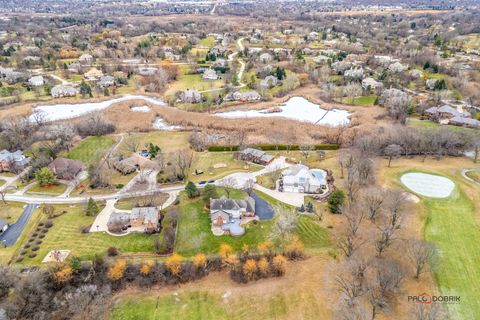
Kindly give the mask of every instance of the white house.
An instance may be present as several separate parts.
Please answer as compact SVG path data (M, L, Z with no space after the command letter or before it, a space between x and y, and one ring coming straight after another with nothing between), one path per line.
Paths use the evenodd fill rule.
M217 80L218 78L216 71L212 69L208 69L206 70L205 70L202 76L203 79L210 80Z
M34 76L29 79L28 82L30 86L36 87L44 85L45 82L43 76L39 75L40 76Z
M82 64L91 64L93 61L93 56L89 54L82 54L79 58L79 62Z
M112 76L106 75L101 77L100 76L99 86L104 88L106 87L113 86L115 82L115 78Z
M285 170L282 174L282 178L280 182L280 188L285 192L312 193L320 193L322 189L325 189L327 184L326 175L326 171L318 169L312 170L304 165L298 164L292 166Z
M370 77L368 77L362 80L362 85L363 89L368 90L368 89L373 90L375 90L383 88L383 84L382 83L377 81Z
M264 53L259 56L260 61L262 61L264 63L268 63L272 61L273 57L268 53Z
M53 87L51 91L51 93L52 97L56 98L63 97L69 97L74 96L77 94L77 90L74 88L70 86L60 85L56 85L58 86Z

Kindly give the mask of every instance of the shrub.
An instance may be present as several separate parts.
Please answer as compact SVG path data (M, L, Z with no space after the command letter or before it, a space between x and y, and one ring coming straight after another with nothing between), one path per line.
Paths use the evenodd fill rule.
M89 198L86 210L85 212L87 216L95 216L98 214L99 210L99 208L96 202L91 198Z
M35 240L35 238L31 238L27 241L30 242L36 241Z
M123 260L117 260L114 265L109 268L107 274L107 275L110 280L117 281L123 278L126 267L126 262Z
M45 223L45 228L51 228L53 225L53 221L49 219L49 221L48 219Z
M34 258L38 255L35 253L31 253L29 256L29 258Z
M42 230L42 234L43 232L44 234L48 232L48 228L46 228Z
M332 192L328 198L327 203L328 203L328 207L331 213L340 213L340 208L343 204L345 199L344 191L338 190L333 192Z
M53 278L56 283L65 283L69 281L72 277L73 273L73 269L69 266L64 266L64 267L58 270L53 274Z
M40 234L38 238L42 239L45 238L45 234L41 234L41 236Z
M27 252L27 250L22 250L20 253L20 255L25 255Z
M149 275L154 265L155 264L151 261L149 261L142 263L142 264L139 271L140 273L141 274L145 276Z
M23 261L23 257L20 257L16 259L16 262L19 263Z
M201 269L206 267L207 261L205 254L199 253L195 255L192 260L193 264L197 269Z
M24 247L24 249L27 249L31 247L31 245L30 244L26 244Z
M174 275L178 275L180 273L181 269L181 265L183 258L179 254L175 253L167 258L165 262L165 265L168 270Z
M272 263L274 273L278 276L280 276L284 274L286 270L286 262L287 262L286 258L282 255L278 255L273 258Z
M89 233L90 227L92 226L88 225L86 226L82 226L80 229L81 233L85 233L83 234Z
M244 264L242 270L244 274L249 280L254 278L257 271L257 264L255 260L253 259L247 259Z
M258 270L262 276L267 276L269 271L269 267L270 267L269 263L265 257L261 257L257 264Z
M107 254L109 257L113 257L118 255L119 253L118 249L114 247L109 247L107 250Z
M36 245L32 247L31 250L33 251L37 251L41 248L40 247Z
M35 243L39 245L42 243L42 240L37 240Z

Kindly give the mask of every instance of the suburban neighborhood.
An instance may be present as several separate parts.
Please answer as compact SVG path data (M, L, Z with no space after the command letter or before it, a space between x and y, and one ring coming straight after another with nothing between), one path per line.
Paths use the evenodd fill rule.
M71 1L5 0L0 7L0 319L249 319L436 320L480 318L480 259L478 255L480 204L480 6L474 1L325 1L167 0Z

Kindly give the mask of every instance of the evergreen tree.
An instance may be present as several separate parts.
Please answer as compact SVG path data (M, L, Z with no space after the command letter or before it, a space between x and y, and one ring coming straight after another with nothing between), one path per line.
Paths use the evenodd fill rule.
M37 170L35 174L35 178L41 187L53 184L55 181L55 176L53 172L47 167L44 167L38 170Z
M86 211L85 210L87 216L95 216L98 214L99 210L99 208L96 202L91 198L89 198L87 206Z
M185 190L187 194L188 198L193 198L199 195L199 192L196 186L193 182L189 181L186 186L185 189Z

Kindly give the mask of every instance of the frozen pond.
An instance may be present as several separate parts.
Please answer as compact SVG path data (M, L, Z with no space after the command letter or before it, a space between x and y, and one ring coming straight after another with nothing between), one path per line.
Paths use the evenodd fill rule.
M131 111L135 112L139 112L146 113L150 111L150 106L149 108L146 104L145 106L136 106L131 108Z
M125 96L100 102L72 104L58 104L38 106L34 108L33 113L30 117L31 122L35 120L35 114L40 113L45 121L53 121L74 118L96 111L104 109L116 103L132 100L143 100L155 105L166 106L167 104L162 100L158 98L148 96L136 95L125 95Z
M445 198L450 196L456 185L450 179L440 176L422 173L408 173L403 175L400 179L403 184L408 188L414 192L421 195L428 197L437 198Z
M348 124L350 121L350 114L348 111L335 109L329 110L322 109L318 104L313 103L302 97L292 97L282 105L274 109L279 109L279 112L270 112L273 108L261 110L240 110L218 113L215 115L226 118L246 118L269 117L282 117L295 120L309 122L320 125L333 126L339 126Z
M153 124L153 128L159 130L166 131L170 131L177 130L182 128L181 126L173 125L171 125L161 118L157 118L154 122Z

